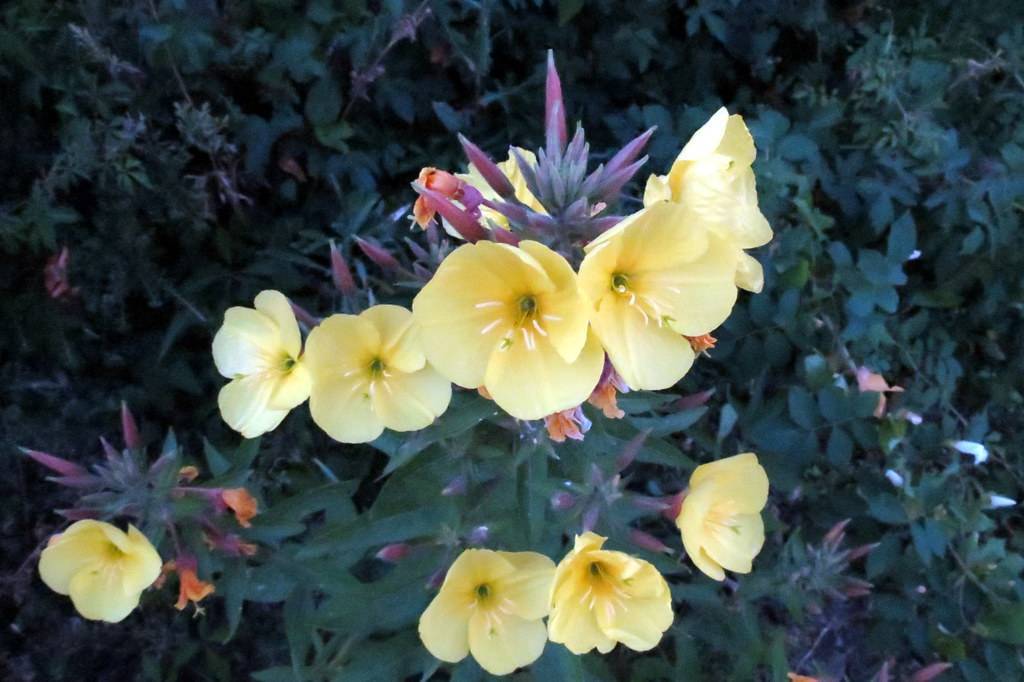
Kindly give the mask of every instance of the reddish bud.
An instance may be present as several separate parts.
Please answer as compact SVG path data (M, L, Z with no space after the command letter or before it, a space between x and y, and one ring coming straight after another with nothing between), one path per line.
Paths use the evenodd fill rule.
M448 568L447 566L443 566L436 571L427 579L426 588L432 590L438 589L442 584L446 576Z
M669 509L672 505L671 498L666 499L642 495L630 495L629 498L631 504L636 508L655 512L662 513Z
M112 461L119 457L119 452L102 436L99 438L101 446L108 461Z
M610 174L615 173L633 163L637 158L649 141L651 137L657 128L657 126L653 126L629 142L609 160L605 167L605 173Z
M650 534L637 529L632 529L629 536L630 542L639 547L646 550L659 553L671 554L672 550L657 538Z
M402 560L410 553L411 546L405 543L388 544L378 551L374 556L378 559L390 563L396 563Z
M662 515L669 520L675 522L679 515L683 501L688 493L688 489L684 489L668 499L668 506L663 510Z
M422 185L414 183L413 187L420 195L429 209L438 213L465 239L470 242L475 242L488 238L488 231L480 225L478 217L452 203L443 195Z
M97 518L99 514L97 510L80 508L73 508L71 509L56 510L56 513L70 521L77 521Z
M844 538L846 526L850 523L851 519L847 518L833 525L823 538L823 544L828 544L836 547L842 540Z
M59 476L47 477L47 480L66 487L77 488L92 488L101 486L101 481L98 477L87 474L82 475L70 476Z
M488 541L490 534L489 526L481 525L472 529L467 537L467 542L471 545L482 545Z
M466 494L467 482L465 475L459 475L454 478L442 489L441 494L443 496L457 496Z
M674 405L675 409L684 410L691 409L702 406L706 403L715 392L713 388L700 392L681 397Z
M288 301L298 321L310 328L317 326L321 319L315 316L294 302Z
M515 197L515 190L508 178L491 158L478 147L464 136L459 134L458 139L470 163L497 194L502 197L507 199Z
M560 80L555 64L553 51L549 49L548 55L545 94L545 120L546 136L557 141L560 149L565 147L567 140L567 131L565 109Z
M550 505L553 510L558 511L564 511L573 507L576 503L576 497L570 493L563 491L557 491L550 496Z
M392 254L380 245L367 239L356 237L355 240L360 249L369 259L382 268L386 270L395 270L401 266Z
M952 663L944 662L933 663L922 668L915 672L910 678L910 682L928 682L936 678L952 667Z
M616 461L616 471L621 471L627 468L636 458L642 449L644 443L650 432L646 430L639 433L626 443Z
M26 448L19 448L22 453L42 465L64 477L73 477L87 475L88 473L85 468L75 463L54 455L39 451Z
M852 562L865 556L871 552L881 544L877 542L875 543L870 543L859 546L849 551L847 556L847 560Z
M121 405L121 420L123 439L126 448L134 450L141 447L142 444L137 424L135 419L124 400Z
M336 289L343 295L353 295L357 290L355 282L347 263L335 244L334 240L330 240L330 255L332 279Z
M583 532L587 532L591 531L595 528L600 515L600 506L595 502L588 507L585 511L582 518L582 528Z

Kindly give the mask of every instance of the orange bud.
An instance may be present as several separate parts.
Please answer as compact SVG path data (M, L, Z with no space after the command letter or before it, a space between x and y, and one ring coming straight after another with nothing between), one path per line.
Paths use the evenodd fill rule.
M250 520L258 513L258 504L255 498L244 488L235 488L233 489L226 489L221 492L221 498L225 505L233 511L238 522L242 526L247 528L251 526Z
M580 406L570 409L555 413L544 418L546 427L551 440L560 443L569 438L582 441L585 433L589 430L591 423L583 413Z
M199 476L199 471L197 467L192 465L182 467L179 471L179 481L189 483L195 480Z
M179 596L174 608L182 610L191 602L196 604L216 591L213 584L199 579L196 572L196 561L192 558L180 557L176 563L176 569L179 580Z
M685 337L689 342L694 352L699 354L700 353L714 348L718 339L708 334L698 336L687 336Z

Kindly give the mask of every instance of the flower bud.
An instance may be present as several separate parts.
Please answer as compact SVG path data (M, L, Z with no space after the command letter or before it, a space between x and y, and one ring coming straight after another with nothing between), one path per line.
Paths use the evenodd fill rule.
M392 254L379 244L363 238L356 237L355 240L360 249L369 259L382 268L386 270L396 270L401 266Z
M87 470L83 467L77 464L59 457L43 452L26 448L19 448L23 454L29 457L38 463L48 468L64 477L73 477L84 476L88 474Z
M347 263L335 244L334 240L330 240L330 255L332 279L335 287L341 294L348 296L356 293L357 288L350 269Z
M442 489L441 494L443 496L458 496L466 494L467 484L466 476L460 474L454 478Z
M557 491L550 496L550 506L555 511L564 511L573 507L576 503L576 497L570 493L563 491Z
M949 445L960 453L970 455L974 457L974 464L979 465L985 463L989 457L989 453L987 449L983 444L976 442L961 440L960 441L950 442Z
M545 118L546 136L556 141L560 149L565 147L567 140L566 114L559 74L556 69L553 52L549 50L548 55L545 94Z
M127 449L137 449L142 445L136 421L128 407L126 402L122 400L121 407L121 417L123 440Z
M489 527L485 525L481 525L472 529L467 537L467 542L471 545L482 545L486 543L490 535Z
M660 553L671 554L673 550L651 534L637 529L631 529L629 536L630 542L639 547L653 552Z
M378 551L374 556L378 559L390 563L397 563L406 557L411 550L411 546L405 543L397 543L387 545Z

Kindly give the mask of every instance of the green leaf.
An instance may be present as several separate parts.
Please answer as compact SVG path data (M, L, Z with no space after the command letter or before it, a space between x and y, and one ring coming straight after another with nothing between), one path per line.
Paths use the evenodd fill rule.
M1019 602L993 604L975 626L974 631L982 637L994 640L1015 646L1024 646L1024 602Z
M563 26L571 21L584 7L584 0L558 0L558 22L560 26Z
M342 101L340 89L332 76L328 74L318 79L308 92L304 109L307 119L315 126L323 126L333 123L338 117L341 111Z
M684 410L663 416L651 418L630 418L631 423L639 430L649 431L652 436L659 437L670 435L685 430L694 424L707 412L708 408L702 407Z

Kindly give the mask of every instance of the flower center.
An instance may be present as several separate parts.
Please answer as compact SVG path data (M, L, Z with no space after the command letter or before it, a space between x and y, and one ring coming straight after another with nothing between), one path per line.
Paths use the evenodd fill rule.
M529 351L536 350L539 337L547 337L549 332L544 323L562 321L562 316L543 313L540 303L534 294L524 294L513 300L500 301L494 300L483 301L474 305L475 309L483 311L494 310L494 317L488 320L480 329L480 334L484 336L494 333L500 340L498 348L503 351L512 347L514 343L522 342Z
M478 601L484 601L490 596L491 590L490 586L485 583L477 585L475 589Z
M629 278L626 274L620 273L614 273L611 278L611 289L616 292L622 294L629 292Z
M611 275L608 288L643 316L645 326L654 321L660 326L667 326L675 319L668 313L671 309L671 305L659 296L659 292L651 290L652 286L643 286L642 282L635 279L628 274L620 272L616 272ZM671 286L665 286L668 291L678 294L680 290Z
M372 360L369 366L369 371L372 379L376 379L386 375L386 367L382 359L378 357Z

